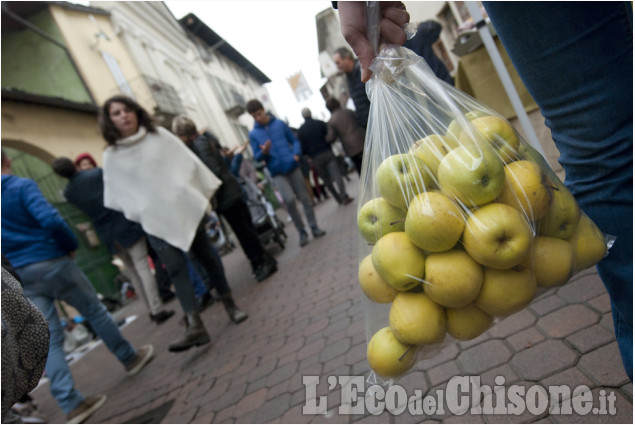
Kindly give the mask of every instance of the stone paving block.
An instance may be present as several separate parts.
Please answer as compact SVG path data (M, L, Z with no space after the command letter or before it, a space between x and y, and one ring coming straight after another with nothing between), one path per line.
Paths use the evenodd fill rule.
M508 347L501 340L489 340L477 346L469 348L461 352L457 358L461 371L469 375L479 374L506 362L511 358L512 354Z
M497 377L501 377L505 380L501 384L507 386L515 384L522 379L510 366L509 364L505 364L490 370L480 375L480 381L481 385L487 385L493 388L497 383Z
M604 293L595 298L589 300L587 303L590 306L597 312L602 314L611 312L611 307L610 298L607 293Z
M287 411L291 398L291 394L286 393L274 398L269 400L262 404L259 410L258 421L262 423L263 422L267 422L283 415Z
M322 349L318 355L318 359L322 362L326 362L338 356L345 354L349 350L351 346L349 338L344 338L337 341L327 345Z
M319 355L324 347L325 347L326 341L323 337L315 341L308 343L303 347L296 353L296 359L299 361L303 360L307 358L315 355Z
M522 379L537 381L567 368L575 364L578 360L578 355L561 341L557 340L547 340L518 353L512 358L511 362L512 366Z
M249 372L248 377L251 380L257 380L270 374L276 367L277 363L277 359L274 358L259 364L256 368Z
M620 386L628 382L628 378L623 368L621 359L616 341L588 353L582 357L579 364L580 368L598 385L616 387Z
M455 343L449 343L448 345L440 349L440 350L435 347L432 349L422 354L422 360L418 362L415 368L421 370L426 370L430 368L445 362L456 358L460 351L459 346Z
M547 377L539 382L545 387L567 385L571 391L572 396L574 393L576 388L580 386L586 386L590 388L595 386L594 382L577 368L576 367L572 367L561 372Z
M268 389L264 388L245 395L235 404L235 410L241 414L243 414L259 408L265 401L267 397L267 390Z
M454 376L460 375L460 371L456 362L450 361L437 366L436 366L428 370L427 373L429 380L431 386L435 386L447 381Z
M607 313L602 316L602 317L599 323L602 326L608 331L612 333L614 335L615 330L614 329L614 325L612 315L612 313Z
M546 297L532 301L532 303L527 307L538 316L536 317L541 317L557 309L562 307L568 303L565 300L556 294L553 294Z
M583 354L608 343L615 339L615 336L600 325L594 325L590 327L579 331L574 334L567 337L566 340L579 352Z
M569 303L577 303L586 301L596 297L606 292L602 282L598 275L595 273L590 273L588 274L581 274L579 278L576 277L571 281L558 289L558 295Z
M544 340L546 338L536 327L532 327L525 329L514 334L509 336L506 340L508 344L512 347L515 352L518 352L526 349Z
M530 310L526 308L518 312L495 323L489 331L489 334L494 338L505 338L513 334L533 325L537 320L535 315Z
M293 362L288 364L281 367L278 367L267 376L266 385L267 387L271 387L276 385L282 382L286 381L295 374L298 369L298 364L295 362Z
M542 317L538 320L537 325L544 333L554 338L563 338L582 329L584 329L598 322L600 318L598 314L589 308L581 304L569 305Z

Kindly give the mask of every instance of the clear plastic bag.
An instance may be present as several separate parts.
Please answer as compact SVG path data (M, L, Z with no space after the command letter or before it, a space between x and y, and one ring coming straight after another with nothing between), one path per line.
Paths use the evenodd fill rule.
M450 342L475 339L501 318L524 309L542 288L564 285L577 271L593 266L606 255L611 243L579 208L574 198L540 154L528 144L503 117L462 92L436 78L423 59L406 48L389 45L383 47L370 67L374 74L366 87L371 102L360 185L358 213L359 243L359 281L366 298L368 353L372 382L389 384L412 368L419 360L434 356Z

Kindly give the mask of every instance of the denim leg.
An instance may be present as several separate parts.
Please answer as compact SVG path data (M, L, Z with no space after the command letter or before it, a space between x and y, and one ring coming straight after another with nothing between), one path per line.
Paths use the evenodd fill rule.
M341 186L339 186L340 191L338 192L335 188L333 181L335 175L330 165L330 160L334 159L334 155L327 155L331 152L324 152L312 158L312 161L319 177L323 180L324 184L334 197L339 204L344 197ZM339 166L336 171L339 173Z
M548 2L544 3L522 2L486 2L485 7L504 46L526 87L539 106L561 155L560 160L566 174L566 184L574 195L583 211L596 223L603 233L618 237L607 257L598 264L597 269L610 297L617 340L626 372L632 380L633 218L632 202L633 144L633 59L632 4L627 2Z
M326 164L327 171L332 177L337 185L340 197L342 200L348 197L344 180L337 158L333 154L330 159Z
M189 276L185 254L181 250L154 236L148 235L148 241L166 268L173 284L178 298L182 308L185 313L193 312L197 309L194 288Z
M287 207L288 212L296 228L299 233L304 232L304 223L297 207L296 198L293 187L291 186L289 177L286 175L275 175L273 178L279 190L284 202ZM303 183L306 191L306 186L303 179Z
M25 293L44 315L49 324L50 336L50 345L45 369L50 381L50 389L51 393L66 415L76 408L84 399L82 395L74 386L74 381L69 367L65 359L65 354L63 348L64 332L57 313L52 296L45 291L39 292L44 288L36 283L41 280L41 270L28 266L18 269Z
M298 167L287 175L288 180L298 200L302 203L305 216L309 225L312 229L317 227L317 222L313 207L313 205L309 196L305 182L299 167Z
M230 288L227 281L223 265L221 259L216 250L208 239L203 225L201 224L198 228L188 254L192 258L202 266L210 279L210 282L216 289L220 297L231 292Z

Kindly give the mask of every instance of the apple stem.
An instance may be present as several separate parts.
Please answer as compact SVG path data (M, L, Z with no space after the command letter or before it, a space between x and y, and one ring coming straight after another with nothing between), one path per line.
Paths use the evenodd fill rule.
M405 216L404 218L399 219L390 223L391 226L401 222L405 222L405 218L406 220Z
M546 187L557 191L561 190L556 186L546 186Z

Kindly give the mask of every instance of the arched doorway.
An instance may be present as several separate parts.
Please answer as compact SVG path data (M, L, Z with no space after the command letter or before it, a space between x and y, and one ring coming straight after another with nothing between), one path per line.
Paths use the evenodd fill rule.
M51 161L54 157L48 153L26 145L21 149L6 146L7 144L20 146L24 143L16 142L12 143L3 141L2 148L12 161L11 171L14 175L32 179L36 182L45 197L59 212L74 233L79 243L79 247L75 253L75 258L79 266L89 279L97 291L106 297L119 299L119 292L115 279L119 271L111 262L111 256L108 250L99 240L93 229L89 218L82 212L64 199L63 194L67 181L55 174L48 163L41 158ZM32 153L24 152L28 150Z

